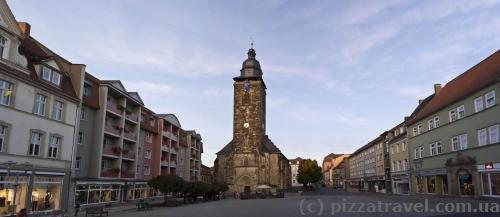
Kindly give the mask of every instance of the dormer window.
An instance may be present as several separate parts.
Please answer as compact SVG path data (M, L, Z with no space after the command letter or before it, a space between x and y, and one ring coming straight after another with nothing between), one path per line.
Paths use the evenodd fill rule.
M61 78L61 74L56 71L44 66L42 66L42 70L41 75L42 79L43 79L52 83L58 86L60 85Z
M6 39L4 37L0 36L0 58L3 58L4 51L6 46Z

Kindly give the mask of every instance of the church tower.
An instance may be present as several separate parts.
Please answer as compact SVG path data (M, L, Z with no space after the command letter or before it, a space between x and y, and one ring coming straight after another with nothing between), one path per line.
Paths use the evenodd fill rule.
M240 72L240 76L234 77L233 134L233 138L222 150L217 153L217 158L214 163L215 173L215 177L217 181L227 183L231 192L242 192L249 193L254 192L257 186L262 185L267 185L279 189L288 188L291 184L291 176L290 166L287 159L268 137L266 133L266 86L262 77L263 73L259 62L256 58L256 52L252 47L248 52L248 57L243 63Z
M243 62L240 76L233 78L234 82L233 135L233 141L235 145L235 151L242 153L249 153L255 151L259 146L259 144L266 133L265 131L266 125L266 87L262 77L262 72L259 61L255 59L256 53L252 47L248 52L248 58Z

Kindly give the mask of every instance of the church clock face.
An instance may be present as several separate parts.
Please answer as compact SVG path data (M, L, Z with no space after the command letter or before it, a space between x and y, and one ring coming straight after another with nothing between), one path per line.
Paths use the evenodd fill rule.
M250 124L246 122L247 123L244 123L243 127L245 128L249 128Z

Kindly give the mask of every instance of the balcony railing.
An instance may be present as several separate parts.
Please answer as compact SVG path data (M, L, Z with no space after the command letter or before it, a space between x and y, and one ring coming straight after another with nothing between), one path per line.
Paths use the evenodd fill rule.
M131 140L135 141L136 139L136 135L132 132L128 131L130 132L124 132L124 137Z
M135 178L135 174L133 170L122 170L121 173L121 177L124 178Z
M118 177L119 173L119 169L105 168L107 169L102 169L101 172L101 177Z
M169 166L169 162L167 161L161 161L161 166L169 167L167 166Z
M127 111L126 116L126 117L129 121L130 120L134 122L138 122L138 116L139 118L138 114L134 113L128 113Z
M110 124L108 123L105 124L105 129L103 129L107 132L117 135L121 135L121 128L119 126Z
M178 141L178 136L175 134L171 133L171 139L177 141Z
M170 135L172 134L168 131L163 131L163 136L168 137L166 138L171 138Z
M170 167L176 167L177 166L176 162L170 162Z
M172 149L171 148L170 153L175 154L177 154L177 150L176 149Z
M114 156L119 156L120 152L119 147L111 145L105 145L103 148L103 154Z
M131 159L135 159L135 153L131 152L122 152L122 157L124 158Z
M109 101L108 99L107 103L107 107L106 105L107 110L117 114L120 115L122 114L122 112L118 106L112 101Z
M161 150L167 152L171 151L170 150L170 148L166 145L162 145Z

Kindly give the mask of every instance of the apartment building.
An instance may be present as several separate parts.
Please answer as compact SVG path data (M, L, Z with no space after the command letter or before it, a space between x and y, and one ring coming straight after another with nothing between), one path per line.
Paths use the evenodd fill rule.
M139 159L139 143L140 123L139 119L143 103L138 93L127 91L119 80L99 80L90 74L86 72L83 88L83 103L80 114L80 121L75 147L74 171L75 190L74 194L75 204L84 205L132 200L142 197L137 189L146 186L146 181L139 182L142 177L138 172L140 168Z
M180 130L180 142L178 171L177 172L178 176L182 178L187 181L201 181L201 154L203 151L203 147L201 135L192 130L184 131L186 130Z
M138 147L139 162L137 170L139 174L137 178L139 179L148 180L158 175L159 175L160 166L161 150L161 141L162 137L160 127L158 123L158 119L155 115L153 111L143 106L141 109L140 123L139 148Z
M322 164L323 182L324 185L331 187L333 183L332 173L331 168L333 167L333 163L336 158L342 155L343 154L337 154L331 153L324 157Z
M435 85L435 94L424 107L408 122L409 136L409 144L412 160L412 190L417 193L427 194L473 196L483 196L500 197L500 159L497 154L500 153L499 136L500 109L496 97L500 90L500 50L493 54L443 86Z
M158 172L159 175L170 174L177 174L178 168L178 155L180 147L179 143L180 139L179 138L181 131L181 125L177 117L173 114L157 114L160 126L162 136L161 143L160 168Z
M213 168L206 166L202 164L201 167L201 181L205 183L209 183L211 184L215 182L214 178L213 169Z
M349 175L347 189L351 191L364 191L386 193L390 188L390 181L387 177L386 168L388 168L387 161L388 152L387 147L386 136L387 132L385 132L378 137L354 152L348 159Z
M289 160L291 168L291 186L294 187L298 187L302 186L302 184L298 182L298 170L300 162L304 160L298 156L297 158Z
M389 149L390 169L392 188L392 192L396 194L409 194L410 186L410 177L409 156L407 136L405 122L403 122L387 132L390 134L390 139L388 143Z
M78 123L77 116L82 92L81 85L84 74L85 66L80 64L73 64L54 53L30 36L30 25L26 23L17 23L5 0L0 0L0 7L0 215L11 215L23 208L27 209L29 213L49 212L57 210L66 210L68 206L68 195L75 130Z

